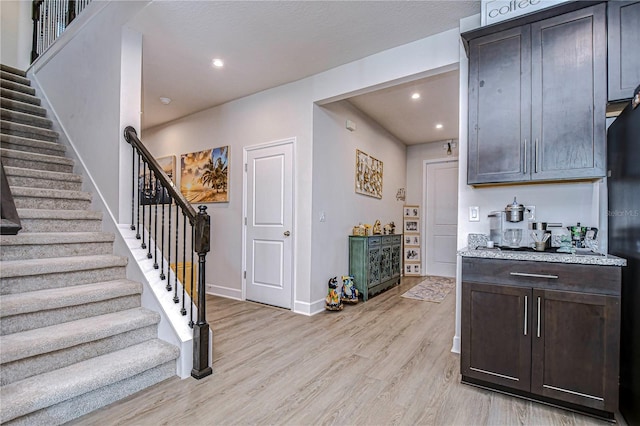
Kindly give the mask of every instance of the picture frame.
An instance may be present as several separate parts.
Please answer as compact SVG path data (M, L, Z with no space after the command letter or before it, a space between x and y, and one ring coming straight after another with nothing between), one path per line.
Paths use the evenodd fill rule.
M355 190L356 193L369 196L380 199L382 198L383 182L383 162L373 157L356 148Z
M414 261L418 262L421 260L420 257L420 248L418 247L404 247L404 258L405 262Z
M416 219L420 217L420 209L418 205L413 206L409 205L405 205L403 208L403 214L404 218L414 218Z
M419 263L405 263L404 266L404 275L407 276L420 276L421 274L421 264Z
M419 224L418 220L414 219L405 219L404 222L404 228L403 228L405 233L419 233Z
M229 145L206 150L183 154L181 156L181 173L180 190L187 200L192 203L220 203L229 202L229 193L228 189L229 181Z
M139 201L141 205L172 204L173 200L170 196L166 188L163 188L159 181L152 177L152 171L148 167L140 173L138 181ZM174 185L175 179L176 159L175 155L170 155L156 158L156 161Z

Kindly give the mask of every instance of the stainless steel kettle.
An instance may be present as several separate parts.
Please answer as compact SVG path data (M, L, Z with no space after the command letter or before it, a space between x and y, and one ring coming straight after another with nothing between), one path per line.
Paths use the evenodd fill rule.
M516 200L515 196L512 204L508 204L505 208L506 220L510 222L521 222L524 217L525 205L519 204Z

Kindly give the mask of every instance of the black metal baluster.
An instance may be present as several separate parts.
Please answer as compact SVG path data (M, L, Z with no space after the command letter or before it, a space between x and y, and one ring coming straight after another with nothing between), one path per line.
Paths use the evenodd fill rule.
M167 262L168 266L167 271L168 278L167 279L167 283L166 287L167 291L171 291L172 287L170 277L171 254L171 222L172 210L172 206L170 203L169 207L168 222L168 232L167 243L168 251ZM176 202L176 208L178 208L178 204Z
M162 215L161 236L161 240L160 273L160 280L164 280L166 277L164 273L165 260L164 256L165 242L165 204L163 201L162 208ZM164 196L164 189L163 187L162 192Z
M189 325L192 329L194 324L193 317L193 306L198 303L198 299L195 295L194 290L194 277L196 269L196 266L194 262L195 238L195 228L194 224L191 224L192 228L192 233L191 256L191 266L192 264L191 273L190 291L192 302L190 305L190 309L189 318L190 316Z
M137 172L138 170L137 186L136 190L138 190L137 214L137 224L136 231L137 229L136 235L136 239L141 239L140 230L140 205L142 200L140 198L140 170L141 156L139 152L138 153L138 163Z
M183 260L182 283L183 283L182 290L182 306L180 311L183 316L186 315L185 302L185 291L187 283L186 282L186 224L186 215L183 210Z
M154 270L159 268L157 256L158 256L158 243L157 245L158 237L158 201L160 195L158 191L158 186L159 182L157 177L154 172L154 187L153 185L155 197L154 198L155 202L154 205L154 250L153 254L154 258Z
M153 197L152 174L151 167L149 167L149 171L148 190L148 200L147 204L149 208L148 217L148 225L147 230L148 240L147 249L148 247L147 258L149 259L153 258L151 251L151 244L152 222L152 209Z
M140 201L142 208L142 237L141 248L146 250L147 246L144 237L144 229L146 224L145 217L146 192L147 178L147 164L145 160L143 163L143 179L142 177L143 182L141 194L142 200Z
M178 278L179 256L179 248L178 244L179 238L179 206L176 206L176 223L175 225L176 229L175 248L176 258L175 267L174 295L173 300L176 305L179 301L177 290L178 292Z
M135 190L136 186L135 171L135 149L132 148L132 189L131 212L132 212L131 219L131 224L130 228L131 230L135 230L136 228L134 223L135 215L134 211L135 207Z

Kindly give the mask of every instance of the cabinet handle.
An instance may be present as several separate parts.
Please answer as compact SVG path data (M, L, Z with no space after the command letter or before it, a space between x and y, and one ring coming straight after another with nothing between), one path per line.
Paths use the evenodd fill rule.
M523 166L524 172L522 173L527 174L527 140L525 137L524 142L524 168Z
M525 295L524 300L524 334L526 337L527 333L527 328L528 304L528 296Z
M535 154L535 173L538 173L539 153L539 142L537 138L535 140L535 148L534 146Z
M540 313L541 301L540 297L537 297L537 337L540 338Z
M510 272L510 275L515 276L529 277L540 278L554 279L558 279L558 275L538 274L528 273L514 272Z

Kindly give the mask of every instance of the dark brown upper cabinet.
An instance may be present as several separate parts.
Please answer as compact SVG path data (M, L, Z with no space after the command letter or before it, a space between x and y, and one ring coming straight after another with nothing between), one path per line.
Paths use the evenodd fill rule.
M640 1L609 1L608 8L608 100L613 102L631 98L635 89L640 83L640 56L638 52L640 44Z
M468 185L600 178L605 175L605 117L607 97L606 56L606 5L604 3L469 40L469 110Z

